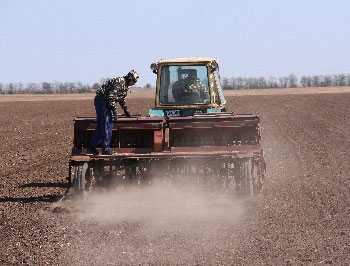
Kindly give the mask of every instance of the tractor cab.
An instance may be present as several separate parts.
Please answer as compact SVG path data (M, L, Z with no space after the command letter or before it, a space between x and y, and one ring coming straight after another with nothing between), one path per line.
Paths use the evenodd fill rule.
M217 58L179 58L177 59L161 60L156 63L151 64L151 69L157 76L156 90L155 107L149 110L149 116L162 116L166 117L173 116L190 116L196 113L206 113L221 112L225 111L225 106L226 102L219 80L219 67Z

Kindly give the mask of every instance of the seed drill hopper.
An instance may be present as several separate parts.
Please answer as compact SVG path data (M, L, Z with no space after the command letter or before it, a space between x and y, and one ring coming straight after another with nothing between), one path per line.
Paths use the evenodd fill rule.
M75 191L80 192L89 191L95 186L108 186L112 183L116 185L124 183L151 184L155 182L191 182L200 186L218 187L238 194L249 195L257 195L262 191L265 175L265 163L259 127L260 120L258 114L238 114L227 112L225 106L226 102L219 80L219 67L217 58L179 58L170 60L161 60L151 65L151 69L157 76L155 99L155 106L149 110L149 115L145 117L134 115L130 118L119 116L113 127L111 149L118 154L109 156L97 155L86 155L86 149L90 138L97 124L96 118L86 117L75 117L74 122L74 143L69 162L69 176ZM98 146L97 150L102 151Z

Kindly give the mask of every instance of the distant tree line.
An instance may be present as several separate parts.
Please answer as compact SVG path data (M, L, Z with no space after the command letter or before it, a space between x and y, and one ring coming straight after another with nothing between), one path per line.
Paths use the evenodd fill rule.
M59 94L82 93L88 93L93 91L97 89L100 85L96 83L91 86L88 84L84 84L80 82L63 82L65 83L57 82L52 83L46 82L40 83L29 83L25 84L21 83L10 83L6 84L0 83L0 94Z
M87 93L94 92L109 78L103 78L99 83L95 83L91 86L88 84L84 84L81 82L57 82L51 83L47 82L35 83L29 83L25 84L21 83L12 83L4 84L0 82L0 94L64 94ZM147 83L145 88L150 88L151 84Z
M257 89L280 88L312 87L341 86L350 86L350 74L326 75L302 76L299 80L295 74L290 74L289 76L277 78L271 76L270 78L260 77L256 78L252 77L241 77L223 78L222 83L223 90ZM95 83L91 86L88 84L84 84L81 82L55 82L51 83L47 82L35 83L29 83L25 84L21 83L12 83L4 84L0 82L0 94L63 94L86 93L95 92L107 78L103 78L99 83ZM147 83L145 88L151 88L151 84Z
M339 86L350 86L350 74L327 75L302 76L299 80L295 74L290 74L289 76L277 78L271 77L267 79L264 77L253 78L251 77L240 77L224 78L222 81L222 85L223 89L229 90L252 89L284 88L309 87L316 87Z

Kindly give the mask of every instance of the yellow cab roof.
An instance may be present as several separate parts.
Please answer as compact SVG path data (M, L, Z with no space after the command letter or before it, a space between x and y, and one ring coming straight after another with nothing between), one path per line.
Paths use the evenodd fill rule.
M213 61L216 61L218 64L218 59L216 58L210 58L194 57L191 57L187 58L180 58L166 59L162 59L158 61L158 64L162 64L181 63L209 63Z

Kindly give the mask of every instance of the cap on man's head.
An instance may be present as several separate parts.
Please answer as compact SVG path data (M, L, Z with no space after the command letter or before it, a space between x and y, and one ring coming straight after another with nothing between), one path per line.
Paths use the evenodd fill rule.
M129 81L134 80L132 81L137 82L139 77L139 76L135 70L134 69L130 71L129 71L127 75L126 74L125 79Z

